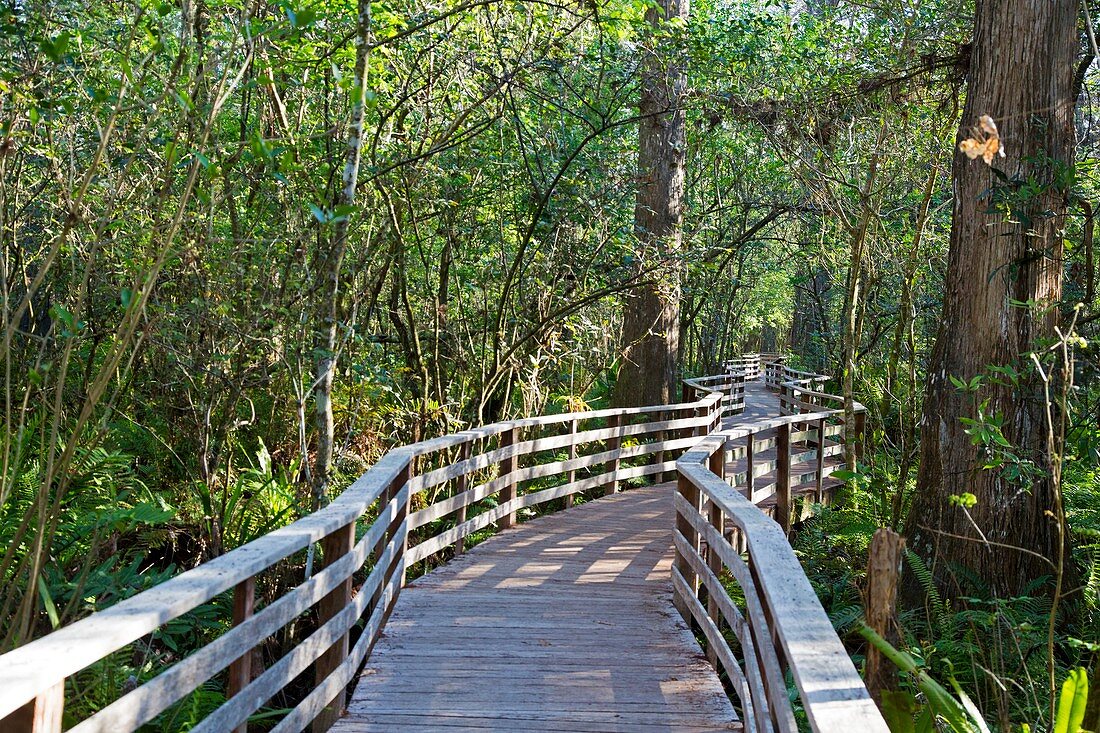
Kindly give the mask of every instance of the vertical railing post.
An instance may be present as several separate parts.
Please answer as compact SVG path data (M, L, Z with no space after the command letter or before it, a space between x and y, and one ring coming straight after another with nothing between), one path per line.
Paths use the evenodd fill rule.
M825 418L819 418L817 421L817 442L815 496L818 503L824 503L823 479L824 479L823 472L825 465L825 451L826 447L825 438L825 433L826 425Z
M250 577L236 586L234 590L232 621L234 626L238 626L253 615L255 594L255 577ZM251 661L253 649L250 647L236 660L230 664L228 673L227 698L231 698L240 693L251 681ZM234 729L233 733L247 733L247 721Z
M574 419L570 421L570 431L571 439L569 444L568 455L570 461L577 459L577 452L576 435L578 431L578 420ZM566 508L572 507L574 503L574 494L570 493L564 498L564 504ZM571 468L568 473L568 483L573 484L576 480L576 470Z
M776 518L784 532L789 532L791 521L791 474L790 437L791 425L788 421L777 427L776 443L777 478L776 483Z
M503 504L514 500L517 496L517 482L510 477L500 492L500 503ZM513 427L500 434L500 448L507 448L515 445L519 440L519 428ZM502 478L515 472L518 464L518 459L516 455L512 455L499 462L499 474ZM512 511L500 519L499 526L502 530L516 525L516 512Z
M405 523L409 515L412 496L411 492L406 494L404 501L400 504L397 516L391 525L391 534L392 540L400 544L394 560L394 567L401 567L401 576L398 582L398 589L405 587L407 575L407 569L405 565L405 558L408 548L408 529ZM414 457L407 466L399 473L390 486L390 492L391 501L395 500L405 486L411 479L415 471L416 460ZM396 593L390 603L391 607L396 601ZM396 533L401 532L400 538Z
M674 419L688 419L696 416L696 412L694 408L690 407L686 407L677 411L673 411L670 416ZM674 433L677 439L682 439L688 438L696 434L694 428L682 428ZM679 449L681 456L685 449ZM673 478L675 478L678 474L674 472Z
M675 472L665 471L658 475L659 482L665 482L675 480ZM655 453L655 457L656 465L663 465L665 462L666 451L663 447ZM669 431L662 430L657 433L658 441L662 444L668 439ZM669 418L670 413L665 411L661 411L656 414L657 421L661 422Z
M724 535L724 516L720 507L712 500L708 504L708 522L716 532L715 536L721 539ZM725 474L725 448L724 443L709 458L709 471L724 480ZM711 546L708 539L707 563L709 569L717 579L722 577L723 563L717 549ZM721 629L723 616L719 607L717 595L711 593L708 588L707 599L707 612L717 628ZM713 646L708 644L707 654L708 660L715 669L719 670L717 651Z
M618 455L621 445L621 436L618 429L622 426L623 414L616 414L608 417L606 426L616 432L605 443L608 451L615 453L614 457L604 464L604 474L610 476L610 480L605 483L603 491L604 495L610 495L616 493L619 487L619 481L617 477L621 461Z
M321 540L323 567L327 567L352 550L355 538L355 520L336 530ZM321 599L318 605L318 625L324 624L344 609L351 600L352 580L350 575ZM315 664L315 685L319 685L342 664L347 657L349 649L349 637L346 632L326 651L319 656ZM336 722L343 712L346 702L346 692L342 687L337 695L330 701L313 722L312 733L324 733Z
M745 497L751 502L755 501L753 496L755 486L754 467L755 433L749 433L746 440L746 445L745 449L746 453L746 490Z
M711 473L724 480L726 475L725 446L724 443L718 450L711 454L708 460L708 467Z
M468 473L464 471L456 480L454 495L459 495L464 493L468 490L469 480ZM468 460L471 456L473 439L464 442L459 446L458 461L461 462ZM456 516L456 525L464 523L467 519L467 502L463 502L457 511ZM462 554L465 548L464 545L465 537L460 537L455 544L455 555Z
M699 535L692 523L678 509L676 517L676 529L686 540L690 551L699 553ZM677 482L677 490L686 500L690 507L688 511L699 511L700 492L684 475L678 475ZM690 562L676 549L676 567L686 582L691 593L698 594L698 580ZM679 594L673 593L674 604L689 627L693 624L690 608L687 603L680 599Z
M372 559L375 564L379 562L388 545L399 540L401 545L388 567L383 569L383 580L375 591L370 606L372 612L382 600L393 569L401 564L403 576L398 586L404 586L404 557L407 546L407 531L399 539L397 534L408 515L410 497L406 497L386 531L379 538L372 549ZM394 502L412 475L411 461L396 476L383 494L381 504L383 510ZM391 605L396 599L391 599Z
M374 555L376 562L391 542L397 544L397 549L388 567L383 570L383 581L375 592L371 604L372 613L383 599L387 586L392 580L397 567L401 569L401 575L397 582L396 592L392 595L383 614L383 620L388 617L396 601L401 588L405 586L407 571L405 564L405 557L408 547L408 536L407 527L401 528L408 516L411 499L411 495L407 495L397 508L397 512L386 531L375 546ZM397 497L413 475L413 464L411 460L394 478L384 495L387 504L396 501Z
M853 434L853 439L855 440L854 453L854 464L862 461L864 456L865 440L865 422L866 416L865 412L860 411L855 414L855 424Z
M705 422L698 425L694 428L693 434L698 437L703 437L707 435L711 432L710 423ZM694 408L694 416L698 418L705 418L710 417L709 409L705 406L701 406Z
M39 694L33 699L0 720L0 730L4 733L61 733L64 703L64 679Z

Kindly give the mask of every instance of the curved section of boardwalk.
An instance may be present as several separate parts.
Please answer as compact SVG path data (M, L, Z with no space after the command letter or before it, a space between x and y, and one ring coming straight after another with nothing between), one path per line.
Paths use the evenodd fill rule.
M392 449L328 506L172 579L0 656L0 731L61 733L68 679L228 592L233 594L233 624L196 651L70 726L73 733L139 731L201 688L223 689L226 697L195 726L195 733L242 731L262 708L289 702L271 733L397 731L717 731L750 728L757 733L798 733L791 679L808 726L819 733L888 730L784 535L814 502L828 502L836 487L830 473L861 454L864 407L820 391L824 376L790 369L775 355L748 354L735 358L724 373L685 381L683 403L559 414L496 423ZM611 495L504 531L407 586L408 570L494 526L510 526L537 506L551 512L567 497ZM274 599L257 604L257 578L299 561L302 552L319 544L321 567ZM298 644L263 666L254 663L266 640L296 620ZM674 475L678 482L614 494L616 488ZM366 663L349 711L345 691Z
M377 731L513 730L591 732L724 731L741 729L723 686L671 602L672 486L664 484L611 496L529 522L495 536L405 588L363 672L347 714L332 730L342 733Z

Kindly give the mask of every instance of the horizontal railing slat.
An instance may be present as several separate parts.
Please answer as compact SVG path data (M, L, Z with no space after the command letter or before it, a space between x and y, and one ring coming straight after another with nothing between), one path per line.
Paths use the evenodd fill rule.
M395 501L391 502L350 552L252 616L148 682L122 697L71 729L72 733L109 733L120 730L131 730L148 722L255 646L258 639L267 638L312 606L363 565L374 546L396 516L399 503L407 500L408 490L405 486ZM392 546L386 549L392 556Z
M218 708L192 729L192 733L223 733L234 729L245 721L271 698L302 673L352 627L358 622L376 590L387 580L386 575L402 544L403 524L396 537L388 543L385 550L365 582L351 602L254 679L240 692Z

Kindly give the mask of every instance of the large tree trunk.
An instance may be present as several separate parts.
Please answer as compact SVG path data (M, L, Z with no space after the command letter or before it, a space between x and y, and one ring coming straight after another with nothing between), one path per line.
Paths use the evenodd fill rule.
M661 48L661 42L652 38L645 51L640 112L638 168L639 180L635 212L635 234L638 240L637 268L657 268L647 284L635 290L625 302L622 336L623 361L613 397L615 405L630 406L666 403L675 399L676 388L680 301L680 268L676 259L681 247L682 210L685 179L684 161L686 144L685 121L682 100L686 86L686 74L682 64ZM660 0L648 9L646 18L651 28L656 29L673 18L688 19L689 0Z
M967 138L981 115L990 115L999 127L1006 156L992 161L1008 178L1002 181L980 157L972 161L957 151L953 160L954 212L940 332L931 359L923 419L917 489L907 526L911 548L931 562L938 582L950 595L959 592L950 564L970 567L994 592L1015 594L1039 576L1051 575L1051 566L1041 558L1056 558L1058 545L1052 485L1048 477L1009 481L997 469L983 470L980 449L972 444L961 418L977 419L978 404L988 399L984 414L1004 416L1003 433L1018 454L1030 458L1049 475L1041 385L1026 375L1017 388L985 386L974 396L954 387L950 376L968 380L991 365L1014 365L1029 372L1026 355L1039 338L1052 334L1062 282L1062 233L1067 193L1065 188L1073 160L1073 122L1077 0L978 0L967 98L960 137ZM950 503L951 495L974 493L978 503L966 512ZM990 213L991 204L1000 201L1013 210ZM1022 190L1019 184L1029 180L1040 185ZM910 581L909 598L917 595Z

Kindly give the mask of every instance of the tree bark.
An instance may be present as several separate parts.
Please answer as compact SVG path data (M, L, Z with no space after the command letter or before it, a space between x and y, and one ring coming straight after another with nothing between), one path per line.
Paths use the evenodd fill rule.
M873 536L868 555L867 589L864 603L866 622L879 636L894 644L898 641L898 625L896 613L897 590L905 544L904 538L888 528L879 528ZM869 646L867 650L864 677L872 698L882 709L882 692L897 689L899 676L896 666L884 658L875 647Z
M980 115L990 115L998 125L1006 157L994 157L992 167L979 158L972 161L956 150L953 162L954 209L940 331L931 357L923 419L917 489L906 527L912 549L928 560L940 587L951 596L960 591L950 565L968 566L994 593L1017 594L1037 578L1053 572L1043 559L1057 556L1057 519L1045 513L1054 509L1041 386L1028 367L1026 354L1053 332L1062 282L1063 229L1074 144L1074 82L1078 5L1076 0L978 0L967 96L960 139L970 137ZM1047 475L1020 482L1006 479L997 468L983 470L981 449L973 445L960 418L977 419L978 405L988 399L985 415L999 414L1004 420L1003 433L1018 455L1029 457ZM991 365L1014 365L1024 374L1017 387L990 385L970 395L953 386L950 376L968 380ZM973 493L978 503L967 511L950 503L951 495ZM908 600L917 600L920 592L910 577L904 585Z
M681 248L686 142L685 117L682 102L686 89L686 75L683 62L667 53L653 33L644 51L642 90L639 105L640 112L638 165L639 179L635 211L635 232L638 242L636 268L655 268L649 281L635 290L625 301L621 342L622 363L612 400L618 407L668 403L675 400L680 309L680 267L677 257ZM646 19L653 32L675 19L688 20L689 0L660 0L647 10Z

